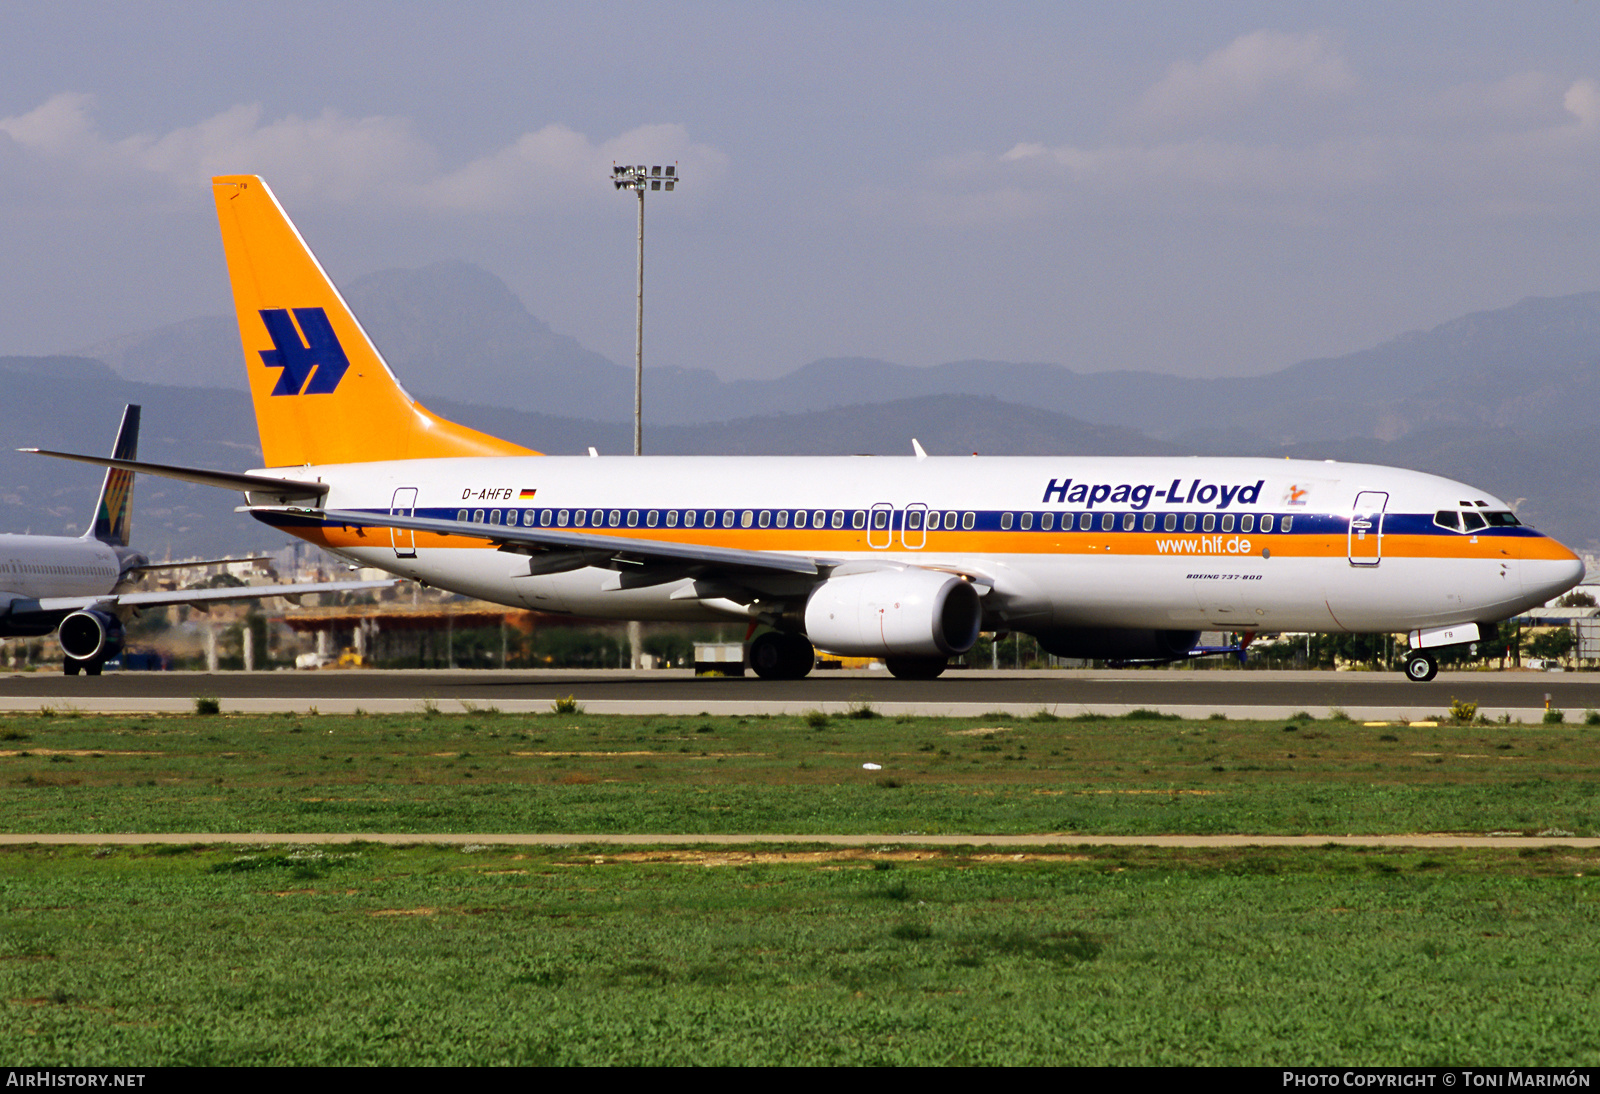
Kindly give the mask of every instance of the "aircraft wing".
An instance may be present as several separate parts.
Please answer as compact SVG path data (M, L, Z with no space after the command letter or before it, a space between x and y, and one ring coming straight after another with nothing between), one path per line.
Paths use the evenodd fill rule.
M379 512L287 508L258 510L303 516L346 527L376 526L487 540L497 545L501 550L532 555L536 573L593 566L626 572L652 566L681 570L686 568L817 576L833 561L794 554L755 551L554 529L518 527L416 517Z
M397 579L308 583L278 585L243 586L80 596L42 598L35 602L13 601L11 610L16 614L71 612L87 608L142 607L188 605L203 608L210 603L282 597L291 599L310 594L359 591L387 588L397 585Z

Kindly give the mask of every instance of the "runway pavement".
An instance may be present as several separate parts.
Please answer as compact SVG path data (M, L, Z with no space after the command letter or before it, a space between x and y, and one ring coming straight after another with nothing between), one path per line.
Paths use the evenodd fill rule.
M1398 673L1195 670L1182 669L1134 670L953 671L931 682L897 680L880 671L820 671L801 681L766 681L755 678L698 678L683 670L338 671L237 673L110 673L98 678L22 673L0 676L0 711L177 712L192 710L197 697L216 697L225 712L269 712L316 709L323 713L416 711L431 703L444 712L491 706L505 712L547 712L556 699L569 696L593 713L796 713L814 709L837 712L865 702L883 714L980 715L998 710L1024 716L1044 709L1064 717L1086 712L1117 714L1141 707L1200 719L1217 712L1232 718L1285 718L1302 711L1324 718L1334 709L1361 721L1420 720L1442 713L1454 699L1476 703L1485 717L1538 721L1548 705L1566 712L1571 722L1600 707L1600 673L1444 673L1428 684L1411 683Z

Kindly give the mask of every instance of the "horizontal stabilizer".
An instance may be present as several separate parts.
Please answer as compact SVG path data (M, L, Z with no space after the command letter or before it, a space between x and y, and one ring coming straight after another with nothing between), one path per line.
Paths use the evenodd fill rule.
M22 448L17 451L141 473L203 485L243 491L250 494L262 495L287 503L294 500L317 499L326 496L330 487L320 482L309 482L266 476L192 468L54 451L35 448Z

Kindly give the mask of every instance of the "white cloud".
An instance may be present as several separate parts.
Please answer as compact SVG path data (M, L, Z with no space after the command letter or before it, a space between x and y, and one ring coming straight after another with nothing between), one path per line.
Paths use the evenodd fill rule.
M1260 30L1237 39L1198 62L1178 62L1141 97L1135 114L1141 121L1169 127L1228 115L1271 96L1329 97L1353 91L1357 81L1329 37L1319 33L1297 34Z
M1592 79L1584 78L1576 81L1569 87L1563 98L1563 106L1578 122L1583 129L1592 130L1600 125L1600 86Z
M293 115L267 121L258 105L238 105L193 125L162 134L110 139L95 128L90 96L60 93L27 114L0 119L0 133L14 144L8 170L35 170L74 178L87 188L129 178L189 189L204 187L213 174L250 173L265 176L281 196L299 202L352 203L359 200L400 208L474 212L506 212L603 200L613 160L676 163L698 186L711 186L726 172L728 157L716 149L693 143L682 125L649 125L600 142L558 124L519 137L503 147L455 169L441 169L437 152L404 117L351 118L331 109L309 119Z

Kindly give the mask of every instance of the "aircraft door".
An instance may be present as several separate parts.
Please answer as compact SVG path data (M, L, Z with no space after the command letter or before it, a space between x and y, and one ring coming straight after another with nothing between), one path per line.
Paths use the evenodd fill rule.
M891 546L893 537L894 511L889 503L878 503L873 505L869 515L868 542L872 549L885 549Z
M1381 547L1384 515L1388 498L1387 492L1363 491L1356 496L1350 517L1348 539L1348 556L1350 565L1376 567L1381 561Z
M920 503L913 503L906 506L902 514L901 540L904 548L914 550L925 547L928 515L927 505Z
M418 491L417 488L402 487L395 490L391 503L390 516L414 516ZM416 558L415 531L408 529L390 528L391 542L397 558Z

